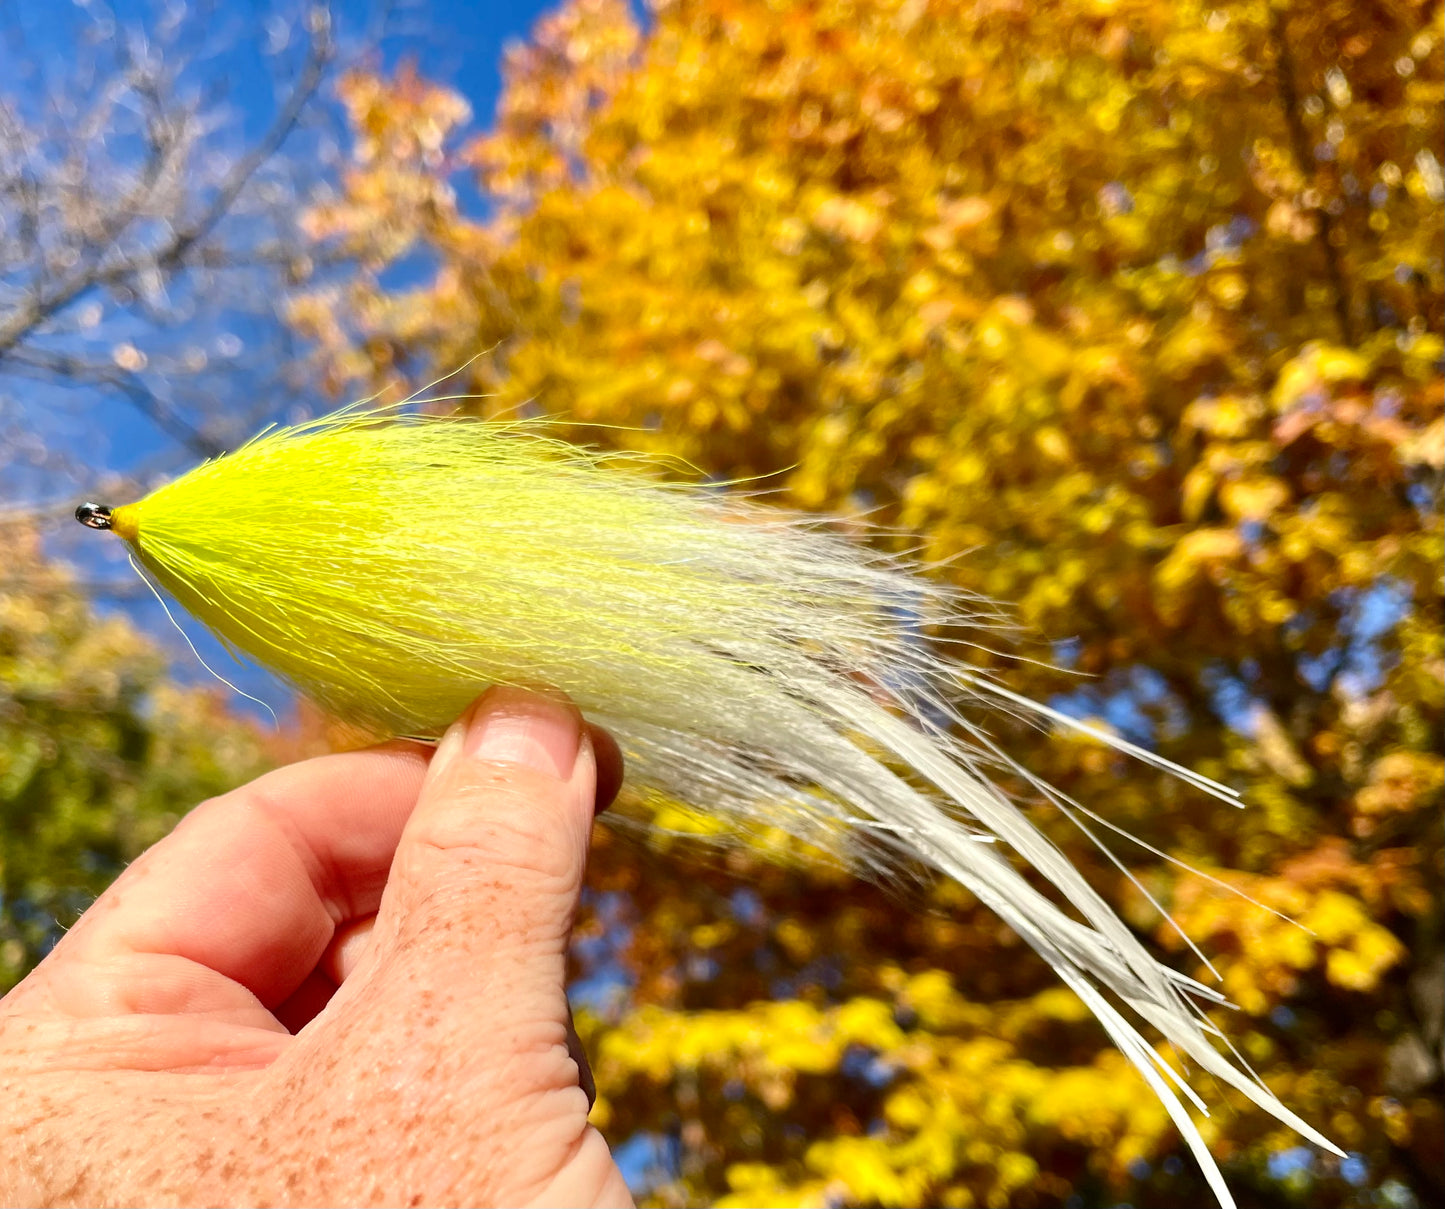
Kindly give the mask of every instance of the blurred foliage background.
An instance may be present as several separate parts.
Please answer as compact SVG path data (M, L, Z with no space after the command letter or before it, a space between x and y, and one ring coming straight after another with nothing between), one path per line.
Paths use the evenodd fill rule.
M761 476L780 502L913 533L938 574L1014 608L1019 630L969 654L1021 691L1102 723L1244 792L1239 813L1094 743L999 725L1020 759L1102 816L1091 825L1212 961L1237 1010L1218 1014L1233 1044L1279 1095L1351 1152L1344 1163L1317 1156L1223 1088L1204 1130L1244 1205L1425 1206L1445 1201L1442 1089L1445 682L1442 587L1445 450L1445 140L1441 4L1279 0L1167 5L1156 0L657 0L643 13L618 0L572 0L507 55L501 103L486 123L445 83L353 65L335 78L348 158L297 216L325 280L294 274L277 306L308 352L307 382L337 398L410 389L457 366L483 414L550 414L575 439L679 455L711 477ZM575 1000L601 1091L595 1114L644 1200L657 1205L1185 1205L1208 1199L1160 1107L1045 967L980 906L953 888L892 894L761 851L713 856L677 837L640 843L601 831L575 947ZM319 741L316 720L282 743L230 713L214 691L175 687L153 645L116 616L98 620L17 513L0 606L0 961L12 981L115 870L199 797ZM1127 877L1080 832L1040 806L1034 818L1183 969L1213 978ZM1299 922L1297 927L1220 888L1214 875Z

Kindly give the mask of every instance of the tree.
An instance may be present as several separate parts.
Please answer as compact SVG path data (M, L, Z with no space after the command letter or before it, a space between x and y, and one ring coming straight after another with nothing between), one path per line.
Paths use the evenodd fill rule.
M120 616L97 617L65 569L44 557L35 531L10 523L0 528L12 578L0 588L0 911L0 993L18 981L125 864L165 834L192 805L258 774L275 756L256 729L229 713L220 688L178 688L166 680L167 660L158 647Z
M1035 810L1070 855L1201 978L1211 974L1148 905L1147 890L1202 947L1240 1008L1219 1021L1271 1086L1353 1153L1342 1167L1311 1156L1230 1098L1207 1132L1255 1203L1429 1203L1441 1198L1442 835L1442 411L1442 49L1439 3L989 4L960 0L660 0L642 25L619 0L572 0L512 53L495 125L473 138L458 97L409 73L344 81L356 146L342 196L310 214L312 233L361 260L364 271L294 305L338 391L469 365L480 411L553 413L580 439L679 455L708 474L773 476L785 504L869 517L926 539L925 556L966 588L1012 604L1028 640L1012 653L972 652L1021 691L1094 716L1245 793L1237 815L1091 743L1018 731L1013 744L1035 770L1105 817L1080 820L1116 843L1138 880L1132 883L1053 808ZM1050 1204L1123 1196L1148 1203L1204 1203L1161 1113L1064 993L981 910L946 890L904 901L751 852L689 868L610 843L598 851L591 919L578 946L605 1126L638 1164L657 1203ZM489 205L470 215L450 179L473 170ZM436 271L397 289L387 268L431 261Z

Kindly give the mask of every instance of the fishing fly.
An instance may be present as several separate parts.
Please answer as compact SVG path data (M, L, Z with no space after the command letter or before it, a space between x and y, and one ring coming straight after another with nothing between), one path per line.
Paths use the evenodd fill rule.
M1223 1051L1205 1007L1224 1002L1217 992L1158 961L995 780L999 767L1027 776L969 716L973 706L1032 711L1061 725L1071 720L965 668L930 637L977 621L978 603L908 563L830 529L746 498L663 480L638 456L592 452L546 437L536 425L351 408L322 419L269 431L129 505L79 507L77 520L125 539L144 572L235 651L258 660L337 717L383 735L437 736L486 684L553 685L618 738L634 795L682 804L723 820L732 835L777 827L867 877L886 881L921 864L963 885L1018 933L1084 1001L1166 1107L1223 1205L1233 1202L1185 1104L1206 1105L1139 1030L1152 1025L1178 1052L1320 1146L1341 1153ZM1047 880L1073 911L1067 911L1022 876L1020 862ZM1177 767L1194 786L1234 802L1232 791ZM1036 780L1038 791L1062 806L1069 801ZM1116 743L1140 758L1166 763L1142 749Z

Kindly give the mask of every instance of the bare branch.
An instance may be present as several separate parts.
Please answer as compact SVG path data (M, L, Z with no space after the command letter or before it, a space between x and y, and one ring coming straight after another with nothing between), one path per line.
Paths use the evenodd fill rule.
M29 47L16 59L31 65L15 85L0 79L0 413L24 442L0 442L4 500L54 496L64 483L94 482L102 452L94 439L77 438L76 413L100 404L93 429L127 465L145 461L170 471L180 457L211 457L233 443L241 426L267 422L310 400L283 314L289 290L337 271L348 259L345 248L317 249L298 222L341 157L329 151L344 127L322 96L328 78L385 32L366 17L389 10L388 0L371 0L368 11L347 12L350 30L333 29L333 10L322 0L263 0L275 15L254 11L247 20L290 23L264 60L276 100L260 132L243 138L225 83L251 89L252 56L229 57L249 40L228 9L155 3L147 29L121 31L102 0L93 0L74 14L73 54L56 63ZM37 456L37 442L65 458ZM10 30L11 47L23 43L23 30Z
M63 378L78 383L102 386L118 391L129 403L185 448L205 459L223 453L225 448L195 428L149 388L139 376L112 365L69 354L31 348L16 349L12 356L13 368L36 377Z
M172 227L170 238L158 248L93 264L85 264L47 291L42 285L0 325L0 362L49 318L98 288L125 283L147 269L169 270L178 266L192 249L205 240L228 213L260 167L271 159L294 129L303 111L314 99L333 56L329 17L311 20L311 39L303 72L264 136L233 168L208 206L192 222ZM139 213L136 202L153 191L153 180L144 175L140 183L118 206L104 228L107 243L133 222ZM167 160L164 146L153 139L150 161L156 177Z

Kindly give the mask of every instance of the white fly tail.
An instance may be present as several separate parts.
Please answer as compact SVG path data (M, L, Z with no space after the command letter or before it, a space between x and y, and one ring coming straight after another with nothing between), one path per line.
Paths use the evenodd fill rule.
M976 833L891 773L893 793L873 792L856 800L922 861L957 881L1009 924L1085 1002L1120 1050L1159 1097L1199 1163L1221 1206L1235 1204L1180 1094L1207 1117L1205 1104L1102 992L1110 991L1186 1056L1318 1146L1343 1157L1343 1152L1279 1101L1272 1092L1214 1048L1209 1036L1217 1032L1193 1001L1224 1002L1223 996L1154 959L1058 848L973 765L966 746L943 734L927 733L887 712L864 694L841 685L825 705L858 732L884 747L929 781L969 819L997 837L1046 877L1089 922L1078 923L1028 883L995 848L978 843Z

